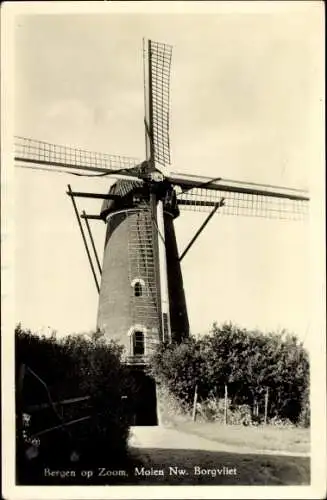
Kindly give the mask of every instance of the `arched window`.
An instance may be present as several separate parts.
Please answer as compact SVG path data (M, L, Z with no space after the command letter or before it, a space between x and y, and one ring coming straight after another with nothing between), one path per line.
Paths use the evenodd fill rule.
M139 297L142 296L143 292L141 283L140 282L136 282L134 286L134 295L135 297Z
M137 356L138 355L144 355L145 353L145 348L144 335L143 331L140 331L136 330L132 335L132 345L133 355Z
M137 324L132 326L128 332L128 336L130 337L130 356L144 356L146 353L146 334L147 330L145 326Z
M131 285L133 288L133 292L135 297L139 297L143 296L145 288L145 283L143 279L141 279L137 278L132 281Z

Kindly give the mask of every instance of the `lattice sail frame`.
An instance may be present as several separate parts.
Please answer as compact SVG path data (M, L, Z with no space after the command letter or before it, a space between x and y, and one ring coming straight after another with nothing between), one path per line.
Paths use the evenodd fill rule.
M267 195L259 194L213 190L206 188L194 187L177 194L177 199L179 206L182 210L189 210L206 212L211 211L213 206L224 197L224 206L219 209L217 213L221 215L236 215L294 220L304 220L308 214L309 208L308 199L293 199L285 197L285 188L281 188L281 197L271 197L268 190ZM134 176L133 168L141 163L139 159L84 150L17 136L15 140L15 159L18 163L42 165L46 165L50 170L59 167L64 169L87 170L103 172L112 172L126 169L125 174L130 169ZM121 184L130 188L130 180ZM298 191L299 196L301 192L304 198L308 193ZM139 180L137 184L143 181Z
M246 193L242 193L223 191L213 191L203 188L194 188L186 193L181 193L177 195L178 204L180 209L204 212L210 212L217 202L224 199L224 204L216 213L220 215L229 215L272 218L270 219L304 220L307 218L309 210L309 204L307 200L297 200L285 198L270 197L266 195L261 195Z
M72 147L54 144L47 142L32 139L19 136L15 136L14 145L14 155L16 161L28 164L45 165L49 167L73 168L77 170L90 170L101 171L127 169L134 167L140 163L140 159L91 151Z
M172 51L172 46L165 44L148 40L147 50L144 47L144 57L148 64L148 80L147 84L148 88L149 121L150 133L152 136L152 160L157 163L165 167L171 164L170 145L170 78Z

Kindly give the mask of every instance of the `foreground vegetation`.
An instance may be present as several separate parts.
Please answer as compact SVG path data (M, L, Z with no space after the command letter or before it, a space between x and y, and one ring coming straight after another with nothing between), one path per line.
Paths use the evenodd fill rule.
M122 347L112 342L106 342L95 333L89 336L71 335L62 339L39 337L19 325L15 330L16 353L16 423L18 484L165 484L264 484L309 484L309 458L303 457L273 456L262 454L262 450L272 450L303 453L309 452L309 363L307 354L296 338L286 334L264 336L259 332L249 332L230 325L214 326L211 335L198 339L192 338L180 345L163 345L153 357L149 370L158 383L158 400L161 422L187 432L239 449L237 453L226 453L178 449L178 442L172 450L156 449L128 450L128 441L131 418L138 400L137 387L129 369L122 361ZM189 471L183 482L173 477L134 478L134 466L168 467L173 463ZM195 465L211 468L216 464L239 469L237 476L194 477L192 471ZM91 479L82 475L83 470L96 471L98 467L121 468L127 471L126 477L101 477L94 474ZM73 477L44 477L45 468L56 469L73 469L77 474ZM258 450L258 454L239 453L241 447ZM261 426L264 410L271 425ZM229 425L221 425L226 418Z
M125 459L129 432L129 410L124 403L126 393L133 395L132 381L127 369L121 361L122 348L113 343L106 343L94 336L88 340L81 336L69 336L59 340L53 336L49 338L35 336L29 331L18 326L15 331L16 349L16 413L18 482L33 481L33 475L47 466L64 468L76 464L82 467L99 465L104 466L114 460L116 464Z
M309 389L309 363L308 354L296 337L284 332L266 335L257 331L248 331L229 324L218 327L215 323L211 334L198 339L192 338L181 344L163 344L152 358L150 371L164 392L169 393L168 399L172 398L179 403L171 406L173 414L179 411L189 414L192 410L196 392L197 402L197 414L205 421L221 421L226 418L225 409L228 402L228 423L249 425L262 422L265 413L268 421L277 425L297 425L309 428L310 422ZM166 401L164 407L172 403Z

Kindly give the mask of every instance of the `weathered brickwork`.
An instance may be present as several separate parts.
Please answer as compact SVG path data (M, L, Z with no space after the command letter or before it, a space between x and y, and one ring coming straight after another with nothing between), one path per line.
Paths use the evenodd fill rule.
M111 214L107 219L107 231L102 270L102 278L98 313L97 326L109 337L116 340L125 346L127 354L131 354L131 339L128 334L133 326L138 325L146 328L146 352L150 352L152 347L162 340L161 329L158 319L159 315L158 292L160 286L156 272L156 267L158 263L154 244L156 239L153 234L154 228L150 213L143 209L122 210ZM171 327L173 340L180 340L189 333L189 329L181 271L178 256L173 220L171 214L164 214L165 231ZM135 291L132 283L134 279L141 279L145 284L142 290L142 296L135 296Z

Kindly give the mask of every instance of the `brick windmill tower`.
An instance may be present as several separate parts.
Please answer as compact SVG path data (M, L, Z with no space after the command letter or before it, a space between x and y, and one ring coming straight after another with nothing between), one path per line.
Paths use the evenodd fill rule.
M107 193L74 192L68 185L68 193L71 198L99 296L97 319L97 328L108 338L116 340L125 347L125 360L133 369L139 384L139 395L134 422L139 423L156 423L155 400L155 387L153 381L146 377L143 370L151 353L161 342L179 342L190 334L180 262L216 211L223 215L233 215L299 219L306 215L309 201L307 193L298 189L244 182L218 177L214 179L199 175L184 174L168 171L171 161L170 155L169 118L170 76L172 46L148 40L143 42L144 77L145 129L146 154L143 162L131 158L91 152L66 146L61 146L23 137L15 137L15 159L18 166L87 175L111 176L117 179ZM210 212L181 255L178 251L173 220L180 215L180 209ZM105 221L106 231L102 267L98 257L89 223L91 219ZM83 197L103 200L100 212L95 215L77 212L76 197Z

